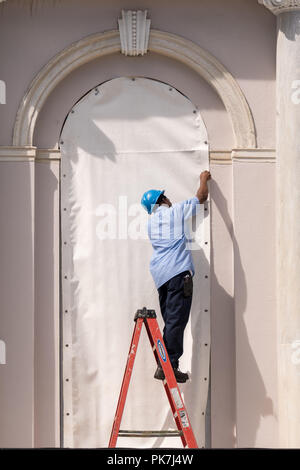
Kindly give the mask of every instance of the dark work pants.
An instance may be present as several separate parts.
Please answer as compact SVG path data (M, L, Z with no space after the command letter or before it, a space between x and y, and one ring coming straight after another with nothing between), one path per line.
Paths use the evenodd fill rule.
M163 339L165 343L171 363L173 367L178 367L178 361L183 352L183 342L184 330L188 321L192 302L192 292L189 296L185 296L184 291L184 278L186 275L190 275L189 271L184 271L169 280L158 289L160 306L161 311L165 324L163 332Z

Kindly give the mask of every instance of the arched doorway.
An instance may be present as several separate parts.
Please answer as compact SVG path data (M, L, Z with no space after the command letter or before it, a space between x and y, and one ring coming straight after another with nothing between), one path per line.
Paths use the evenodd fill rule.
M230 73L215 57L195 43L183 37L168 32L150 29L149 51L177 60L194 71L207 81L220 97L227 111L232 124L236 148L256 148L257 144L255 128L253 117L246 99L238 83ZM90 35L72 44L52 58L40 71L31 83L27 91L20 102L14 126L13 145L18 146L32 146L34 129L40 112L50 94L61 81L80 66L97 58L116 53L120 51L121 45L118 31L113 30Z
M195 194L201 170L208 168L208 152L207 133L200 113L186 97L167 84L144 78L127 77L110 80L90 91L73 108L66 119L61 135L61 214L63 349L63 405L64 445L72 447L107 447L108 440L125 365L133 326L133 317L136 310L145 306L156 309L160 320L157 293L149 271L149 262L152 250L145 231L147 216L139 204L142 192L149 187L164 188L174 202L190 198ZM205 417L208 385L210 337L209 253L210 247L208 204L195 228L193 255L196 267L195 288L191 317L185 336L185 351L181 366L191 372L192 380L182 388L199 446L205 446ZM158 429L174 425L162 385L153 380L155 365L148 341L145 336L141 341L123 420L125 428ZM122 438L121 447L181 447L180 439L163 439L129 440Z

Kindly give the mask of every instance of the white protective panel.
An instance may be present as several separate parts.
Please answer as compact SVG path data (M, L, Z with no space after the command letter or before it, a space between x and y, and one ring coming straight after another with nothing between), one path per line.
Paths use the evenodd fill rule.
M62 273L64 447L107 447L119 394L134 325L133 319L136 310L145 306L156 310L159 323L163 329L157 294L149 269L152 248L145 230L148 216L139 203L143 192L150 188L163 188L170 199L174 202L192 197L198 189L200 172L208 168L208 150L206 130L199 112L189 100L170 86L157 81L143 78L118 78L107 82L91 91L76 104L66 120L61 137L62 162L61 167ZM185 331L184 353L180 362L181 369L190 372L191 380L180 386L199 447L205 446L205 417L209 377L210 335L210 280L209 269L210 239L209 204L206 203L194 224L196 243L192 244L196 273L194 279L194 293L190 320ZM175 425L162 383L152 378L157 366L145 330L141 337L122 422L121 429L174 429ZM119 437L118 447L182 447L180 438L127 438Z

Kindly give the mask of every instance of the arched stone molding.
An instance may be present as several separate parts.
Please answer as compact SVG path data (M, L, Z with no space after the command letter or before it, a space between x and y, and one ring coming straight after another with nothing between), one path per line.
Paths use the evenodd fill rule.
M150 31L149 50L156 53L167 56L179 61L194 70L214 88L223 102L232 123L236 148L256 148L256 136L254 123L251 111L243 93L237 82L229 72L216 58L196 44L191 41L171 33L155 30ZM120 43L119 30L110 31L91 35L70 45L51 59L40 71L31 83L19 106L14 127L13 140L13 146L32 146L34 130L39 113L48 97L55 88L65 77L84 64L100 57L119 52L121 47Z

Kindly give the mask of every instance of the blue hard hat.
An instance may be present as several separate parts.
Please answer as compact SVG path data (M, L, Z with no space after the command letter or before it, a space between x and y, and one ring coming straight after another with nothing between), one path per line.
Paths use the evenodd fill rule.
M142 205L148 213L149 214L151 214L156 203L158 199L161 194L164 194L164 190L156 190L152 189L145 192L142 197L141 202Z

